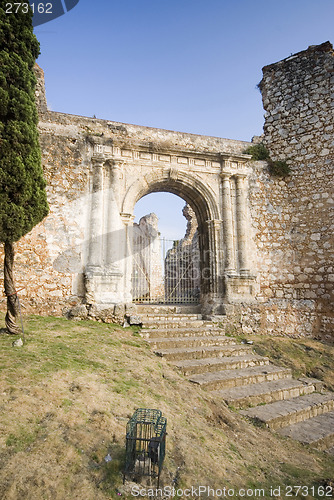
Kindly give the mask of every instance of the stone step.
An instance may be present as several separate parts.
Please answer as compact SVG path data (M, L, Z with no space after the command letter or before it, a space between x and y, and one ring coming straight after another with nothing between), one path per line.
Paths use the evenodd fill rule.
M165 329L166 331L174 329L193 329L193 331L203 327L217 327L210 322L207 322L203 320L184 320L183 322L169 321L171 322L156 320L151 322L143 321L142 325L144 329Z
M300 442L311 446L320 450L327 450L334 446L334 410L301 422L277 430L282 436L289 437Z
M140 316L142 317L144 321L149 322L156 322L160 321L165 322L173 322L180 323L184 321L191 321L202 320L202 315L198 314L179 314L175 315L155 314L144 314Z
M176 316L162 316L158 315L150 316L143 316L142 314L141 318L143 319L143 323L169 323L167 324L174 323L182 323L185 321L205 321L200 314L179 314Z
M174 362L174 365L182 371L185 376L196 374L211 372L225 370L232 370L241 369L254 366L260 366L269 365L269 359L261 356L250 354L252 355L231 356L223 358L222 357L212 358L207 358L196 360L187 360Z
M151 346L154 350L177 348L184 348L214 346L219 346L226 345L235 343L232 338L219 335L221 336L199 336L193 337L155 338L150 338L146 340Z
M216 391L213 394L224 399L226 403L236 408L242 408L251 405L267 404L272 402L297 397L306 394L312 393L316 390L322 390L323 384L317 380L313 379L289 379L258 383L249 385Z
M179 327L171 328L154 328L150 329L145 328L141 329L140 334L143 338L158 337L174 337L180 336L188 337L196 335L197 336L214 335L218 335L222 333L221 329L217 327L211 326L203 326L194 330L193 328L177 328Z
M195 375L191 376L189 380L194 383L198 384L204 388L211 390L215 390L225 388L237 387L243 385L253 384L288 378L292 378L291 369L279 367L272 365L266 366L257 366L236 370L227 370Z
M165 357L169 361L174 361L192 359L199 359L211 357L213 356L220 357L236 356L248 354L252 349L252 347L247 345L233 344L229 344L231 345L197 347L183 348L162 349L154 352L161 357Z
M258 422L262 422L272 429L277 429L295 424L328 412L334 410L334 393L328 393L324 394L316 393L305 395L294 398L276 402L262 406L241 411L242 414Z
M201 310L201 305L197 304L180 305L180 304L161 305L155 304L136 304L136 314L147 315L165 315L196 314L200 314Z

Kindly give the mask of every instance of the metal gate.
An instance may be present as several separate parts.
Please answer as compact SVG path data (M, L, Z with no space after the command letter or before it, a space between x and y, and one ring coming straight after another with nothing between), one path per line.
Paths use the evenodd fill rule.
M200 291L199 251L197 242L190 242L170 240L163 238L150 238L146 236L136 236L133 242L133 255L132 292L133 301L137 303L170 304L186 304L199 302Z

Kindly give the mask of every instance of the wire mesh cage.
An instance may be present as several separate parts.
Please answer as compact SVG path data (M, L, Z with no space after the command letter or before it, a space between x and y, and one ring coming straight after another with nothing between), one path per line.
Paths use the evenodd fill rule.
M165 448L167 419L163 417L160 410L152 409L137 409L127 424L126 433L126 452L125 465L123 479L124 483L126 476L130 477L134 480L140 480L141 477L146 476L156 479L159 487L160 475L165 455Z

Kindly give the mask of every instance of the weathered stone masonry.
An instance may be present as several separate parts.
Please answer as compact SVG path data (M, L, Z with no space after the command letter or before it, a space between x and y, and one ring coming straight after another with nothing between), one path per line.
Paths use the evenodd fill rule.
M273 210L282 212L280 232L276 243L272 241L272 245L286 252L290 257L290 266L280 272L275 272L270 281L270 290L274 298L288 301L291 306L298 307L311 319L305 323L310 332L318 329L327 335L333 334L334 312L334 188L333 181L334 159L334 57L332 44L327 42L319 46L313 46L280 62L263 68L263 78L260 84L265 111L264 141L270 151L272 158L282 160L289 159L291 174L286 180L279 182L272 202ZM273 214L272 223L276 219L278 214Z
M168 191L182 196L194 210L197 218L202 271L201 296L202 312L207 315L226 315L225 320L247 333L254 330L269 333L327 336L333 331L333 53L331 44L327 43L307 50L264 68L261 88L266 116L263 139L274 159L289 159L292 174L285 178L271 177L266 162L252 162L244 152L249 143L130 125L49 111L46 105L42 71L38 69L37 99L39 104L42 157L51 211L48 217L16 245L16 276L22 304L27 312L60 314L65 312L75 317L97 317L103 320L121 319L126 309L131 310L131 243L134 205L144 195L154 191Z

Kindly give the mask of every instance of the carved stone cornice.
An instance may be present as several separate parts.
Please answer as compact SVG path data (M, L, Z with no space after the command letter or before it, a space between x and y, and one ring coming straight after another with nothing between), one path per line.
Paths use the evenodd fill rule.
M228 153L194 150L188 150L184 148L174 146L170 147L164 144L159 145L159 149L153 151L150 144L131 143L122 145L110 145L110 143L103 144L100 137L93 144L93 157L101 157L106 160L117 161L122 161L126 163L133 163L164 165L169 164L174 165L179 169L184 166L195 170L199 169L219 173L219 170L232 174L243 171L248 172L246 164L251 158L250 155L238 153L234 154Z

